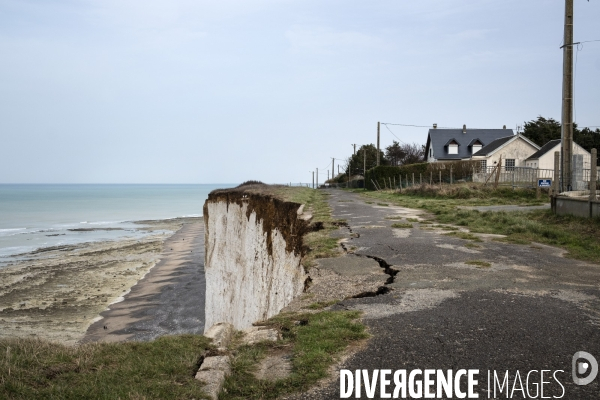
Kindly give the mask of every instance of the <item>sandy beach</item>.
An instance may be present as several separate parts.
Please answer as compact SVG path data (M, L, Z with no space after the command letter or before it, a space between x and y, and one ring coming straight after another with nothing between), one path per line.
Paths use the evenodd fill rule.
M181 218L153 221L139 221L150 234L142 239L126 239L114 241L90 242L79 245L44 248L27 254L22 261L0 269L0 337L37 337L70 345L74 345L81 340L92 323L100 319L99 315L112 304L120 302L143 277L171 250L165 249L165 241L186 225L202 222L202 218Z

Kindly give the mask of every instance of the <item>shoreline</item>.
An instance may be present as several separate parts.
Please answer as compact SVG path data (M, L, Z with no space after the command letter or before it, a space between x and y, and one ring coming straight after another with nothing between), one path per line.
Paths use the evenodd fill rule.
M204 221L197 221L185 225L164 242L164 249L160 261L125 294L107 308L89 327L81 342L116 342L134 340L152 340L162 335L177 334L203 334L204 324L205 283L204 270Z
M14 337L31 338L40 338L73 346L81 340L95 319L112 304L116 304L145 276L158 264L163 253L165 242L186 224L202 221L201 217L160 220L134 221L149 226L139 228L149 232L148 236L140 238L86 242L81 244L30 252L28 258L0 268L0 338Z

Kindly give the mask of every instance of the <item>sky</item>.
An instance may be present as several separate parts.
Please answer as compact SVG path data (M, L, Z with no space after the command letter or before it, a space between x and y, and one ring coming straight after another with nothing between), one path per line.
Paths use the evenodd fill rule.
M352 144L376 143L377 122L441 127L512 128L541 116L560 120L564 2L555 0L371 0L210 0L0 0L0 183L236 183L252 179L271 183L310 182L317 167L323 181L334 157L342 163L353 152ZM579 126L600 126L600 41L581 44L576 51L575 118ZM600 1L575 0L574 41L600 40ZM428 129L390 125L381 127L381 147L396 141L425 144Z

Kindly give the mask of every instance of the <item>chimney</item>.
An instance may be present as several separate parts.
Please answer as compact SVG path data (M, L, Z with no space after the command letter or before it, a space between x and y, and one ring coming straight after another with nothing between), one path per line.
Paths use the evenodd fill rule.
M437 123L434 123L433 125L433 129L437 129Z
M506 129L506 125L503 125L503 129Z
M466 134L466 125L463 125L463 128L462 133L465 134Z

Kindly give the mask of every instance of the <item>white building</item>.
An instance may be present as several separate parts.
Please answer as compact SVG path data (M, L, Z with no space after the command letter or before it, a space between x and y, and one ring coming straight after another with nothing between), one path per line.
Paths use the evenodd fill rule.
M561 139L557 139L548 142L536 152L526 159L525 167L554 170L554 154L557 150L561 154ZM573 154L575 155L579 154L583 155L583 169L590 169L591 158L591 154L575 142L573 142Z
M526 166L526 160L540 149L536 144L521 134L517 134L497 139L488 144L472 155L472 160L480 160L483 171L487 167L493 167L498 165L501 159L501 166L507 169Z

